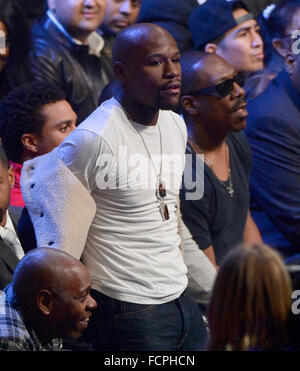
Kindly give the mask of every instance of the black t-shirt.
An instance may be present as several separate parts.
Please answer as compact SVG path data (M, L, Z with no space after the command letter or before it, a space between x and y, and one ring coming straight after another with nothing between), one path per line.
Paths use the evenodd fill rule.
M234 190L233 197L229 195L228 191L208 166L204 163L204 177L202 177L204 186L203 197L195 200L189 200L187 196L193 189L192 184L189 179L186 179L186 170L183 180L181 192L181 210L183 219L185 223L199 247L203 250L213 244L217 264L219 264L227 252L237 244L243 240L243 236L245 224L249 207L249 177L251 169L251 155L249 146L245 134L241 133L232 133L227 136L226 141L229 147L231 176L232 184ZM192 154L193 161L192 164L193 174L196 175L196 169L195 154L188 145L187 153ZM197 182L201 182L201 175L197 174ZM188 155L186 165L189 166ZM201 165L197 170L201 172Z

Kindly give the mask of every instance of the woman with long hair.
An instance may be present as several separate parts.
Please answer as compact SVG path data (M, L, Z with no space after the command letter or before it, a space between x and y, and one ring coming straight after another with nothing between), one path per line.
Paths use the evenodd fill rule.
M243 244L230 251L221 264L218 272L209 306L208 315L210 334L210 341L207 350L231 350L235 351L250 350L286 350L288 346L287 319L291 306L291 295L292 291L290 277L282 260L278 253L266 245L255 245Z
M0 34L1 38L0 59L0 99L2 99L9 91L31 79L31 73L29 61L30 39L30 30L23 11L19 4L14 0L0 0Z

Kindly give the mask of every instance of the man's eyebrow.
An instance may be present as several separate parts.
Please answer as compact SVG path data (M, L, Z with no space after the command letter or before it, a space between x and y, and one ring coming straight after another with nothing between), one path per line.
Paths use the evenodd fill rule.
M235 75L233 72L232 74L231 74L221 77L218 79L214 81L214 85L220 84L221 83L227 80L233 79Z
M79 299L83 297L88 295L89 294L91 290L91 286L90 286L86 288L81 291L75 296L74 297L75 299Z
M72 119L68 119L66 120L61 120L54 126L57 127L58 127L64 124L70 124L74 121Z
M236 30L235 33L238 34L239 32L248 31L253 27L251 26L243 26L245 27L241 27Z
M254 28L255 30L260 29L260 28L259 24L255 23L257 24L249 26L244 26L243 28L243 26L234 31L235 36L236 35L244 31L249 31Z
M164 58L168 58L165 54L159 53L152 53L154 54L150 54L145 57L148 58L153 58L157 57ZM172 56L172 57L176 56L180 56L180 52L179 50L175 52L174 53Z
M88 287L81 291L80 294L81 295L83 296L84 295L88 294L90 292L91 288L91 286L88 286Z

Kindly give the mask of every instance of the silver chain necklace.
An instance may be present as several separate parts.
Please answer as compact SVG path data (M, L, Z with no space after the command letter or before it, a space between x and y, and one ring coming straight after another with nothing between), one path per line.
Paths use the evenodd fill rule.
M139 135L145 148L157 178L156 192L155 193L158 200L160 204L159 209L163 222L170 218L168 207L165 202L167 194L166 193L166 188L165 183L162 178L162 152L163 154L162 145L162 140L160 126L158 123L158 127L160 139L160 158L161 156L159 175L156 169L150 152L146 144L143 136L139 130L135 127L134 123L126 109L122 104L119 97L114 96L123 109L128 119L133 127Z
M234 194L234 190L232 180L230 165L229 150L227 143L225 148L226 152L226 158L228 173L228 180L226 181L222 181L216 176L214 172L211 164L209 160L204 157L204 161L212 171L221 184L227 191L230 197L233 197ZM189 143L192 148L195 152L200 154L201 152L200 148L196 142L190 137L189 138Z

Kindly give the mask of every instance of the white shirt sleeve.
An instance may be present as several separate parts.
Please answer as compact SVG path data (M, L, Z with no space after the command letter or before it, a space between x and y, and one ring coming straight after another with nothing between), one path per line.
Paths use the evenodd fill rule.
M181 245L184 261L188 269L187 278L188 276L188 291L192 298L197 302L205 305L208 304L217 272L213 265L204 253L193 239L191 234L180 216L178 219L181 238Z
M94 191L96 187L113 187L114 183L110 185L106 178L115 179L114 175L116 171L116 166L115 157L109 146L103 138L103 137L91 131L86 130L76 129L59 147L59 157L64 162L83 184L90 193Z

